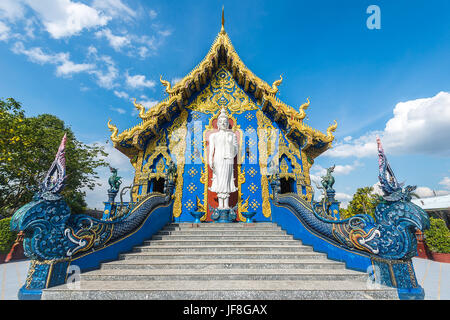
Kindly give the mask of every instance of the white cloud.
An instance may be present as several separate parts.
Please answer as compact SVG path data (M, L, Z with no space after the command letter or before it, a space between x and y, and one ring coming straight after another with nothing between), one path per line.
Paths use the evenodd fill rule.
M130 76L127 71L126 73L126 83L129 87L134 88L151 88L155 86L156 85L155 81L149 80L148 81L144 75L138 75Z
M129 99L129 95L126 92L114 90L114 94L118 97L123 99L127 99L127 100Z
M27 56L31 62L42 64L51 63L54 61L55 55L48 54L44 53L42 49L38 47L33 48L29 49L25 49L25 48L22 42L16 42L12 48L12 51L17 54L23 54Z
M167 29L165 30L160 30L159 29L158 34L164 37L167 37L171 35L172 33L172 31Z
M121 108L111 108L111 110L118 112L120 114L125 114L126 112L127 111Z
M444 186L445 188L450 190L450 179L449 177L445 177L438 183Z
M96 37L99 38L105 37L108 41L112 48L117 51L120 51L122 47L131 45L130 44L130 39L129 41L128 37L124 36L113 35L110 29L105 29L95 33Z
M380 182L379 181L372 186L373 190L373 193L378 195L383 196L384 194L384 192L382 191Z
M145 57L149 56L149 49L147 47L143 46L141 46L140 48L139 46L138 53L141 58L147 58Z
M6 24L1 21L0 22L0 41L4 41L9 39L10 35L10 28Z
M25 48L22 42L16 42L13 47L12 51L17 54L22 54L28 57L28 59L32 62L40 64L50 64L57 65L56 72L56 76L62 76L69 77L73 74L84 72L91 70L96 67L95 65L82 63L83 64L77 64L71 61L69 53L55 53L57 54L45 53L40 47L36 47L28 49Z
M150 11L149 9L149 13L150 19L155 19L157 16L157 12L155 10L151 9Z
M427 187L417 187L417 189L413 192L421 198L425 198L429 197L440 196L450 194L450 191L442 190L433 190Z
M335 197L335 199L339 201L340 203L340 208L347 208L349 203L353 198L353 196L345 193L336 192Z
M146 109L147 110L151 108L156 105L159 101L155 100L144 95L141 95L139 100L136 102L144 106ZM133 115L137 115L137 110L138 109L134 108L132 114Z
M128 20L137 16L137 12L126 5L120 0L93 0L92 6L96 9L103 12L108 16L115 18L120 18Z
M95 76L97 84L101 87L108 89L112 89L117 86L116 82L115 82L119 75L119 72L117 68L115 63L111 57L103 55L98 55L98 51L95 47L91 46L88 49L88 57L94 61L97 65L101 65L102 69L98 67L96 69L89 72L90 74Z
M95 68L95 65L83 63L84 64L76 64L69 60L69 55L67 54L63 56L65 57L61 62L61 63L57 68L56 72L57 76L69 76L69 77L73 74L84 72L91 70Z
M334 172L332 172L336 175L346 175L353 171L358 167L362 166L361 162L356 161L355 160L353 164L341 165L335 165ZM326 169L319 165L314 165L312 168L312 172L319 176L323 176L327 173Z
M333 148L323 154L332 157L361 157L375 156L377 152L376 136L379 135L382 141L385 151L392 154L413 154L450 155L450 93L446 92L440 92L435 97L407 101L398 103L393 110L394 116L387 122L384 131L372 131L356 139L344 141L344 143L339 143Z
M450 191L442 190L434 190L428 187L424 186L419 186L421 187L417 187L414 193L421 198L425 198L429 197L440 196L450 194ZM383 196L384 194L381 188L380 182L376 182L372 187L374 188L374 193Z
M4 18L10 21L14 21L18 19L20 19L24 17L24 12L25 10L21 1L17 0L1 0L0 3L0 18Z
M46 30L53 38L58 39L72 36L78 34L85 29L95 28L106 25L111 19L111 17L105 16L94 8L79 2L74 2L70 0L41 0L37 1L33 0L24 0L39 16Z
M25 26L24 28L26 36L27 36L32 39L36 38L35 37L34 32L35 31L34 24L35 23L33 18L29 18L31 19L26 20Z

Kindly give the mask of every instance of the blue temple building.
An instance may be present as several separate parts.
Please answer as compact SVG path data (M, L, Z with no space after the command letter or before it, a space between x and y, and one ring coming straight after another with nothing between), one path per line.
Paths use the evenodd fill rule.
M18 209L11 221L11 230L24 231L24 252L32 260L26 281L19 293L19 299L121 299L133 297L144 299L234 299L281 299L286 298L343 299L378 298L424 299L424 290L417 282L411 258L418 254L415 231L429 229L429 219L424 210L410 201L414 186L403 187L397 180L388 162L380 140L378 144L379 179L383 195L373 217L369 215L356 215L344 220L339 217L339 204L334 197L332 167L322 179L322 199L314 201L310 170L316 158L332 146L337 125L336 120L323 133L310 127L304 122L309 99L296 109L277 99L278 88L283 80L282 76L270 85L252 73L239 58L224 28L223 14L222 27L205 58L186 76L174 85L160 78L168 97L149 109L135 102L141 121L135 126L120 133L117 127L108 122L114 147L128 157L135 170L133 185L121 188L117 168L111 168L110 188L103 219L72 213L60 192L65 186L65 136L61 143L54 162L31 202ZM210 137L217 132L219 114L222 127L225 114L237 151L229 163L235 190L228 194L229 207L227 215L218 208L218 194L210 190L214 177L208 161L211 150ZM73 272L81 273L81 289L73 286ZM322 279L315 287L304 282L312 278ZM103 289L101 282L88 280L106 278L110 282ZM124 203L122 196L127 189L132 199ZM208 269L216 273L201 272ZM346 282L338 279L354 279Z
M277 98L278 87L282 81L282 77L270 85L252 73L240 59L223 27L206 56L187 76L173 86L167 81L161 80L169 97L148 110L140 104L135 104L142 122L120 133L116 127L109 123L109 127L113 133L111 137L115 147L129 158L135 170L133 193L133 199L138 201L153 191L164 192L164 173L168 168L171 160L176 164L177 174L173 215L177 222L193 221L190 211L196 210L206 212L201 221L210 221L210 206L215 207L215 194L209 191L212 173L207 164L209 134L217 130L216 119L222 108L226 108L229 115L230 128L238 136L239 152L235 160L235 181L238 191L231 195L231 206L238 206L237 221L245 221L242 212L255 211L254 221L270 221L272 215L269 200L269 178L271 165L279 171L282 193L295 193L310 202L313 192L309 173L315 158L332 146L333 132L337 126L336 122L327 129L325 134L308 126L304 121L309 100L297 110Z

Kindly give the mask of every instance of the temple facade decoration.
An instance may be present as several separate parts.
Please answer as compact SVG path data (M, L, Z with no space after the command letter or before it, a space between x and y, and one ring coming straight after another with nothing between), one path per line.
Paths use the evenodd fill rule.
M236 221L247 221L242 213L255 212L254 221L270 221L271 215L269 184L269 168L278 168L280 175L282 193L296 193L307 201L311 200L313 191L309 171L316 157L331 147L334 138L333 133L337 126L336 121L323 133L308 126L304 121L306 115L305 111L310 104L309 98L297 110L283 102L276 95L283 80L282 76L270 85L256 76L246 67L237 54L223 26L206 56L187 76L174 85L160 78L168 97L147 111L144 106L134 102L142 122L122 132L109 122L108 126L112 133L111 138L116 148L130 158L135 170L133 197L138 201L151 192L162 192L164 175L171 161L177 165L177 181L173 216L176 221L193 221L192 211L206 212L201 221L211 221L212 209L220 207L221 199L226 199L229 208L236 208ZM235 137L236 151L228 169L229 185L236 189L225 197L223 193L216 192L214 178L217 174L207 162L212 144L210 138L219 131L218 122L221 112L227 115L229 132Z

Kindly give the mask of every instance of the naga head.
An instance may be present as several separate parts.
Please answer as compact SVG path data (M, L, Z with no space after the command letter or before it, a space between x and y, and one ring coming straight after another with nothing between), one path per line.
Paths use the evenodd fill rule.
M55 159L52 164L45 177L41 183L39 189L40 194L51 194L58 195L64 187L66 177L65 154L65 150L67 139L66 133L61 142L56 155Z
M401 200L407 202L411 200L412 194L416 187L417 186L406 186L403 190L404 183L399 183L395 176L393 171L388 162L381 143L381 140L377 136L378 155L379 169L379 176L380 186L384 194L383 199L389 202L397 201Z
M394 174L388 162L380 140L377 136L379 168L379 180L384 194L382 198L386 201L381 203L376 207L375 216L382 236L377 240L380 251L380 256L392 259L400 259L411 258L417 254L417 245L415 237L416 230L424 230L429 228L429 219L427 214L423 209L411 202L411 198L417 186L407 186L403 189L403 183L399 183Z
M47 243L46 240L49 236L61 236L60 232L53 231L64 225L70 215L70 209L60 193L64 187L64 183L66 178L65 157L65 149L67 138L64 134L55 159L43 180L40 184L39 189L35 194L32 201L26 204L14 213L12 218L10 227L12 231L25 231L24 248L25 254L32 259L45 259L63 254L63 248L58 246L52 247L50 251L46 252L42 247Z

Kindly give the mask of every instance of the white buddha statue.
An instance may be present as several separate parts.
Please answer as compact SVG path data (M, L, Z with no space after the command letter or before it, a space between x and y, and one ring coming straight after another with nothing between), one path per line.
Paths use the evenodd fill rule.
M217 193L219 205L217 209L229 209L229 201L230 193L234 192L238 190L234 182L234 159L238 152L237 136L229 128L228 116L224 108L222 109L218 118L217 125L219 131L214 133L209 136L209 152L208 163L213 172L212 180L212 184L209 190Z

